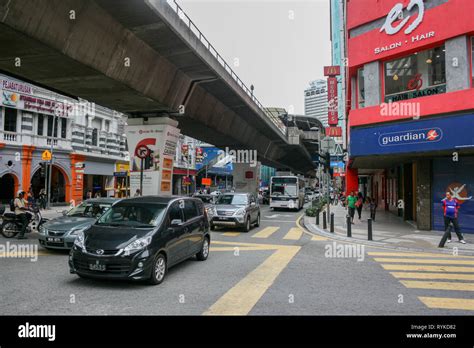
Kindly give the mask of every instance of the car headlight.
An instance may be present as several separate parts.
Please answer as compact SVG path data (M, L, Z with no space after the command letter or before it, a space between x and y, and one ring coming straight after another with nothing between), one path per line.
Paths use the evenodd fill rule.
M86 227L77 228L72 230L70 234L71 235L78 235L78 233L83 232L90 226L86 226Z
M246 211L245 208L240 208L242 209L238 209L234 214L234 215L239 216L245 215Z
M131 252L141 250L148 246L151 242L152 238L151 236L147 237L146 237L138 239L132 242L124 248L124 252L127 254Z
M40 226L38 230L40 234L44 234L43 235L47 234L47 230L44 226Z
M79 247L77 248L83 249L84 247L84 238L85 240L84 232L82 231L78 231L77 235L76 233L76 238L74 242L74 246Z

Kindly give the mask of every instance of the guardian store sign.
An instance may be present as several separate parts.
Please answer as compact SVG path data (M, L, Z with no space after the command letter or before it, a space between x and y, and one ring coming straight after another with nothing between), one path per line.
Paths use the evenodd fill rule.
M437 151L442 150L453 150L474 147L474 114L469 115L440 117L423 120L408 121L394 125L360 128L351 128L351 153L351 157L363 156L419 152Z

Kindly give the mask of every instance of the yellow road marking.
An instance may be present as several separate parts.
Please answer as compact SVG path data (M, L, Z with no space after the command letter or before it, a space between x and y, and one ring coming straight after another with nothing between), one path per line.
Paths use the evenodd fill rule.
M416 271L440 272L455 272L470 273L474 272L474 268L470 267L445 266L435 266L413 265L408 265L386 264L382 264L382 267L387 270L393 270Z
M283 239L288 240L298 240L300 239L302 235L302 231L300 228L296 227L295 228L291 228L287 234L285 235Z
M436 282L424 281L400 280L401 283L408 288L428 289L443 290L448 290L469 291L474 291L474 283L470 283L448 282Z
M262 247L257 246L255 247L241 247L235 246L237 247L210 247L210 251L236 251L237 248L240 251L244 251L269 250Z
M237 283L236 285L229 290L203 314L206 315L247 315L267 290L273 283L277 277L295 255L300 250L300 246L279 246L279 248L260 265Z
M389 272L396 278L419 279L437 279L460 280L474 280L474 274L465 274L443 273L430 273L410 272Z
M470 310L474 310L474 299L454 298L450 298L428 297L418 297L427 307L432 308L449 309Z
M438 257L445 258L443 257L450 258L474 258L474 256L460 255L445 254L435 253L412 253L406 252L408 253L396 252L368 252L367 254L370 256L392 256L413 257Z
M275 227L271 226L273 227L267 227L256 233L251 237L255 238L267 238L277 231L279 228L280 227Z
M221 241L212 241L211 244L231 245L236 246L246 246L255 247L257 246L262 248L262 250L271 250L278 249L283 246L281 245L265 244L247 243L241 242Z
M474 265L474 260L452 260L430 259L417 259L389 258L374 258L375 261L380 262L384 262L405 263L412 263L433 264L459 264Z
M241 234L240 232L224 232L226 233L222 233L222 235L226 236L230 236L234 237L232 236L237 236Z
M311 239L313 241L324 241L328 240L328 238L320 236L314 235L313 235Z

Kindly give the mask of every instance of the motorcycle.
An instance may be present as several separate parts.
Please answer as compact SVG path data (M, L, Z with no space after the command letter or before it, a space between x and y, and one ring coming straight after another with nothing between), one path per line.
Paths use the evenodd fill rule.
M22 227L22 223L15 213L5 213L5 207L0 207L0 216L2 219L2 223L0 229L0 233L6 238L12 238L16 236L21 231ZM28 211L32 216L29 221L27 228L26 233L37 232L39 228L47 220L42 217L39 207L33 205Z

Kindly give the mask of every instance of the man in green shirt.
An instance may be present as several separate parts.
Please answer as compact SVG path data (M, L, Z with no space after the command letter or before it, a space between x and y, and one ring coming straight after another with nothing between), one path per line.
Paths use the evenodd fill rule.
M349 216L351 217L351 223L354 224L353 220L354 220L355 211L356 207L357 198L354 193L353 190L347 198L347 203Z

